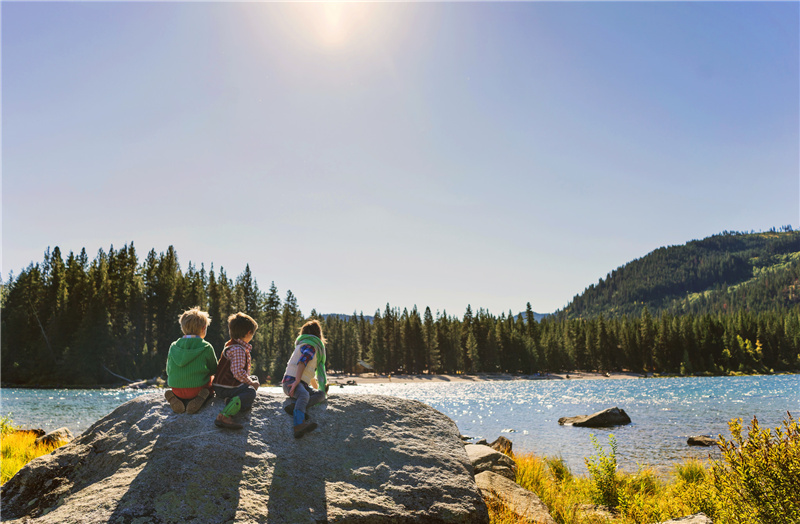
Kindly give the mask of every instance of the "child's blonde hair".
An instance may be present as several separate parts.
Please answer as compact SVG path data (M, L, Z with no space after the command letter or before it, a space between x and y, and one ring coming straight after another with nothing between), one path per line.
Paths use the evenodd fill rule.
M320 323L317 319L307 321L300 329L300 335L306 334L315 336L319 338L323 344L327 343L322 333L322 328Z
M210 324L211 319L208 313L200 310L197 306L184 312L179 318L182 332L186 335L194 335L199 336L203 334L203 331L207 329Z
M229 335L232 340L241 339L249 333L251 332L255 333L258 328L258 323L250 316L242 312L238 312L229 316L228 321Z

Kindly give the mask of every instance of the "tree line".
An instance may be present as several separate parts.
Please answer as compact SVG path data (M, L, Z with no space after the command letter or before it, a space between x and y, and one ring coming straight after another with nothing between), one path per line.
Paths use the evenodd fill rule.
M190 264L182 271L173 246L159 254L152 249L140 263L132 243L120 249L100 250L92 261L83 250L64 259L59 248L48 249L41 263L32 264L2 284L2 337L0 343L3 382L7 384L94 385L115 383L114 375L135 378L163 375L169 344L182 335L177 320L181 312L196 305L208 311L213 319L206 337L219 354L227 338L225 318L235 311L245 311L261 325L254 339L253 368L262 380L280 380L299 326L310 317L322 321L328 342L328 369L346 372L362 370L364 365L379 373L466 373L489 372L531 373L578 370L629 370L643 372L708 373L782 371L800 369L800 306L707 313L651 313L645 306L639 315L571 317L563 312L537 321L529 303L525 312L494 315L482 308L475 311L469 306L461 317L437 311L393 307L389 304L372 315L321 315L313 310L305 317L290 289L282 297L273 281L267 290L260 289L248 266L233 279L223 270Z

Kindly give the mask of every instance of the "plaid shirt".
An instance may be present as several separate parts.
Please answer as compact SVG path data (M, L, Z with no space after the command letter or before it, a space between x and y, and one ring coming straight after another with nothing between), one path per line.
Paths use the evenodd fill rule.
M242 383L254 386L255 385L250 379L249 375L251 364L251 357L250 352L252 348L251 344L246 343L239 339L232 341L231 345L226 348L226 354L231 362L231 371L234 377Z

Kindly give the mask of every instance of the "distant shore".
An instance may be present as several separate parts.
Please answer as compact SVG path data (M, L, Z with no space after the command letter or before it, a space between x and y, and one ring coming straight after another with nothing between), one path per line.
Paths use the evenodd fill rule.
M353 381L359 384L377 384L384 383L388 384L423 383L462 383L496 381L535 380L583 380L644 378L643 373L623 372L611 372L607 373L589 372L584 372L528 374L483 373L469 374L421 374L417 375L405 374L380 374L372 373L350 374L328 374L329 383L336 385L345 384L349 381ZM650 374L646 376L654 376Z
M599 372L583 371L530 374L490 373L460 374L390 374L368 373L327 373L328 379L330 385L367 384L403 384L412 383L416 384L433 383L471 383L497 381L557 380L602 380L675 377L680 378L688 378L700 376L744 376L748 374L740 373L725 375L681 375L673 373L646 373L622 371ZM118 383L92 386L84 385L23 385L2 383L0 388L43 389L124 389L132 386ZM164 387L163 379L140 380L136 385L144 389ZM769 373L771 375L800 374L800 370ZM276 385L265 382L265 386Z

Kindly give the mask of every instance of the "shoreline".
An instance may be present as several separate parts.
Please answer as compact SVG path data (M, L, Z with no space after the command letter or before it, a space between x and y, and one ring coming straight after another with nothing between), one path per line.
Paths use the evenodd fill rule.
M566 372L539 374L480 373L472 374L429 374L412 375L408 374L386 375L372 373L350 374L328 374L329 385L348 385L347 381L353 381L357 384L401 384L414 383L418 384L429 383L468 383L498 381L549 380L596 380L646 378L644 374L631 372L614 372L604 373L584 371L580 372ZM647 377L655 376L648 373Z
M329 385L387 384L464 383L521 381L534 380L607 380L653 378L677 378L749 376L800 375L800 370L765 374L748 374L740 373L725 375L685 375L665 373L645 373L622 371L605 372L579 371L533 374L487 373L463 374L389 374L367 373L328 373ZM149 385L142 387L127 387L123 384L83 385L23 385L2 383L0 389L107 389L114 390L137 389L152 389L166 387L159 385ZM265 382L264 386L279 386ZM146 382L143 380L136 383Z

